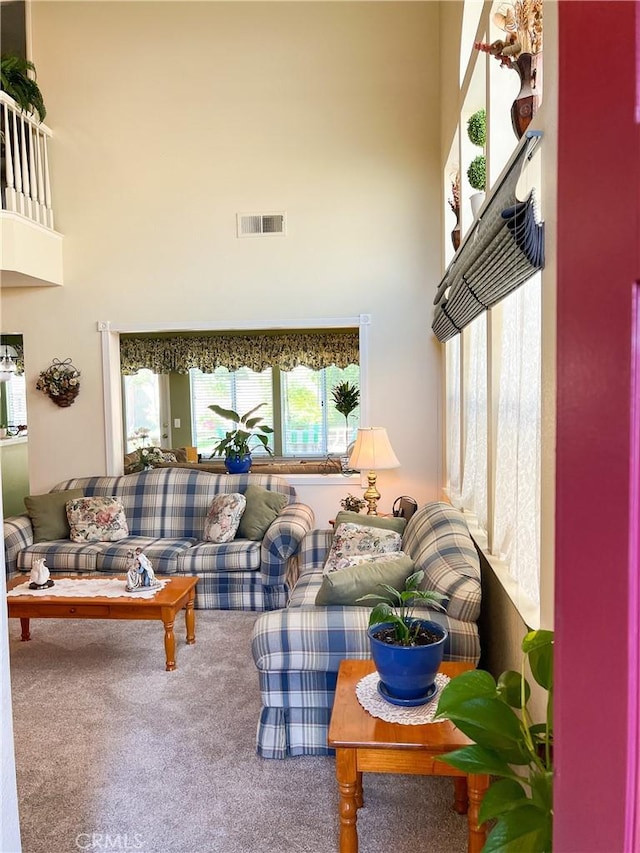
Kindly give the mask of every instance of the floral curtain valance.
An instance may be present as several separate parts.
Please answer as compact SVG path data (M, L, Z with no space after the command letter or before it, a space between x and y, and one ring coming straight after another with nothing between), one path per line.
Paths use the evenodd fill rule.
M217 367L227 367L231 372L245 366L259 373L269 367L277 367L287 372L301 365L316 370L335 365L340 368L359 363L359 336L356 330L345 333L296 333L277 335L262 334L242 335L218 335L195 337L177 336L158 338L120 337L121 374L127 375L136 373L139 369L146 368L156 373L186 373L193 367L205 373L212 373Z

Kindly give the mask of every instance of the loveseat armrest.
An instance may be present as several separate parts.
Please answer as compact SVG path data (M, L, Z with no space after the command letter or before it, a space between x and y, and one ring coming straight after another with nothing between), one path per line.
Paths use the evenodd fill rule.
M4 520L4 540L6 571L7 579L17 573L17 557L19 553L27 547L33 544L34 538L34 533L32 523L29 515L25 514L10 517Z
M259 671L283 672L300 671L337 672L341 660L345 658L367 659L371 657L367 631L370 609L362 607L321 607L315 608L289 608L262 614L256 621L252 632L251 645L254 662Z
M305 534L301 544L299 555L300 575L321 571L327 558L334 537L334 533L333 529L314 529Z
M301 503L292 503L285 507L268 529L262 541L261 552L261 572L265 586L284 585L287 574L287 561L296 554L304 535L312 528L314 521L314 513L310 507Z

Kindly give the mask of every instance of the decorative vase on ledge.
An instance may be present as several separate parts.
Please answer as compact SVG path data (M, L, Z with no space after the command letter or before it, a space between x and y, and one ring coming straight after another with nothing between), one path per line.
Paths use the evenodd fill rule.
M513 130L519 140L522 137L531 122L541 103L541 78L542 54L521 53L512 63L511 67L518 72L521 83L521 88L511 107L511 117Z
M460 245L461 239L460 212L459 208L452 209L456 217L456 223L454 227L451 232L451 238L454 251L457 251Z

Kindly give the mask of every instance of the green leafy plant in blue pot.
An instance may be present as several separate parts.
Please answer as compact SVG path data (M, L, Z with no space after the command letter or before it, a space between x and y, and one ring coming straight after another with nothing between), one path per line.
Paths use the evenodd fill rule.
M436 718L448 718L475 743L443 756L439 759L467 773L486 774L499 778L489 786L480 808L479 822L495 821L482 853L550 853L552 846L553 794L553 738L552 715L553 689L553 632L546 630L528 632L522 643L523 658L522 672L506 671L496 680L487 672L480 670L466 672L452 679L440 695ZM528 707L532 689L524 674L527 659L534 679L547 693L544 722L533 723Z
M358 601L378 601L370 616L368 632L372 657L380 678L378 689L381 695L390 702L397 705L420 705L430 700L435 693L435 679L442 661L448 633L444 627L432 620L414 616L415 606L419 600L444 611L441 602L446 598L435 591L420 589L420 584L424 578L424 571L420 570L407 577L404 590L398 590L386 584L380 584L383 594L371 593L361 597Z
M268 443L268 435L273 433L273 429L269 426L262 423L263 417L254 415L257 410L266 404L262 403L242 415L215 404L207 407L220 416L235 423L235 428L229 430L213 449L213 456L225 456L225 467L229 473L245 473L250 470L252 462L251 449L256 446L255 442L262 446L269 455L273 455Z

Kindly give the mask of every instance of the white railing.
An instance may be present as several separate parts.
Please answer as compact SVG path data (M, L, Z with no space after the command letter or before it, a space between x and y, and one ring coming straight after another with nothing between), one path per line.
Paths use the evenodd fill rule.
M3 134L2 144L1 209L21 215L53 231L54 226L47 145L47 140L53 133L45 124L41 123L30 113L23 112L12 98L0 90L0 128Z

